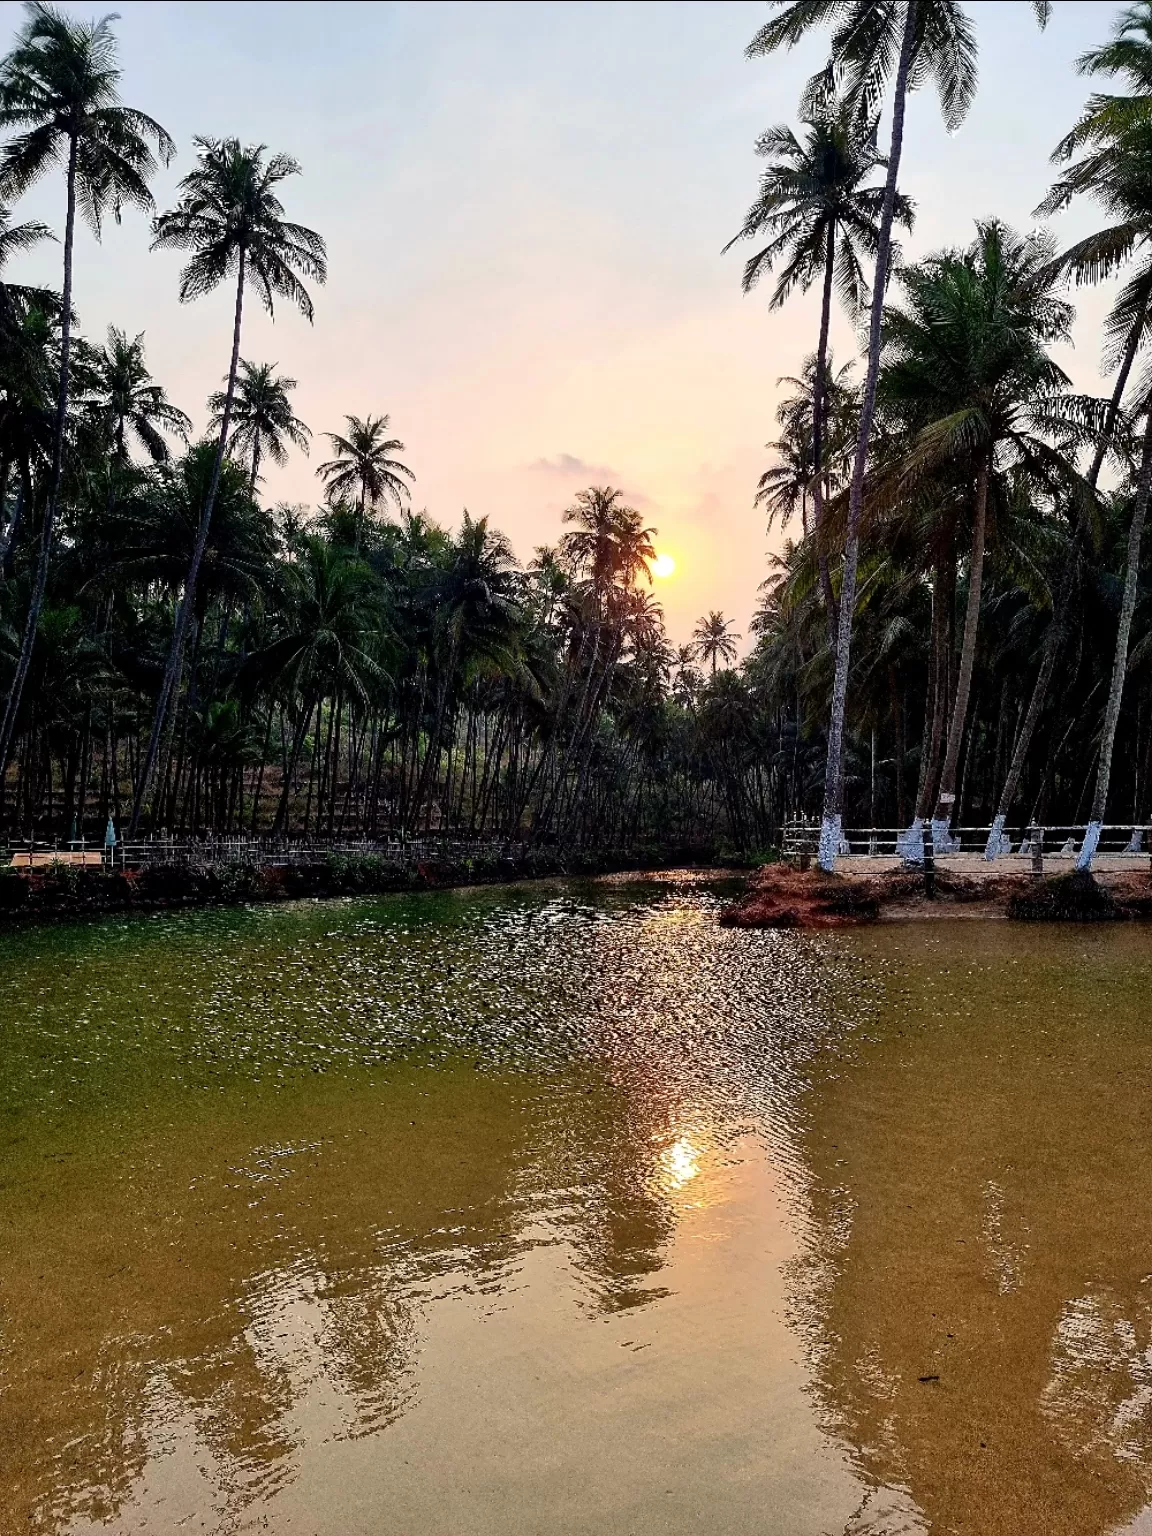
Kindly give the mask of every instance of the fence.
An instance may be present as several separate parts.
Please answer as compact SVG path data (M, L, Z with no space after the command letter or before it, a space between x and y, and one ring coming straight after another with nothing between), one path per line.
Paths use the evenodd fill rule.
M0 865L37 868L57 864L80 865L106 864L129 869L159 864L209 865L226 862L275 867L314 863L331 855L370 855L407 865L440 860L462 861L483 857L515 857L523 852L522 844L491 840L467 840L426 836L418 838L309 840L305 841L233 838L186 840L151 838L135 842L119 841L109 849L101 841L83 840L46 842L14 841L0 848Z
M1086 829L1085 824L1007 829L1001 834L1001 851L995 862L1015 856L1022 859L1073 857L1080 848ZM920 862L923 844L905 828L864 828L845 829L842 835L841 856ZM1152 846L1152 824L1123 823L1103 826L1097 853L1142 857ZM939 836L933 844L936 859L958 856L983 860L991 830L989 826L949 828L947 846ZM792 821L783 826L782 853L788 860L815 856L819 850L820 822ZM931 837L930 824L924 824Z

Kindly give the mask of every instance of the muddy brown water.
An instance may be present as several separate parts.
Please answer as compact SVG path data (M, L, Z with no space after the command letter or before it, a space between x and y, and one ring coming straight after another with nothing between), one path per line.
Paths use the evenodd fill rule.
M1022 930L1006 923L910 924L816 935L720 929L717 892L705 879L677 876L153 917L3 935L0 983L0 1532L254 1532L390 1536L682 1536L702 1532L792 1536L1073 1536L1152 1532L1152 935L1140 928Z

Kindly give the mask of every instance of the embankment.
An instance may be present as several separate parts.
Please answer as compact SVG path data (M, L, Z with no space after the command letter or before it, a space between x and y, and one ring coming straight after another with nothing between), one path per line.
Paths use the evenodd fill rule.
M1024 873L975 877L936 870L934 893L927 895L922 873L900 869L863 877L840 873L828 875L818 870L801 871L784 863L761 868L750 879L743 895L723 911L720 922L731 927L823 929L879 921L994 915L1024 922L1090 922L1152 919L1152 876L1129 871L1096 875L1074 872L1040 880Z

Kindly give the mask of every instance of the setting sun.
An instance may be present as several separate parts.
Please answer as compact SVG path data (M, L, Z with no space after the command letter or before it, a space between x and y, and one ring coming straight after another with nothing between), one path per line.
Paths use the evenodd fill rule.
M669 553L659 553L652 562L651 569L653 576L660 578L670 577L675 571L677 563Z

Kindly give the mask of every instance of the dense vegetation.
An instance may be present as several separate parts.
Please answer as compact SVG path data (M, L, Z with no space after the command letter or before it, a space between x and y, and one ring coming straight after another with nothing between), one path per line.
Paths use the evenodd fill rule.
M0 71L0 833L11 837L98 836L108 816L144 831L381 836L396 829L588 847L650 844L767 847L791 817L824 811L833 856L840 826L932 824L942 847L957 824L1145 820L1152 760L1152 614L1141 537L1152 469L1152 416L1142 364L1152 285L1152 2L1142 0L1080 67L1122 91L1093 97L1055 156L1063 170L1041 213L1090 197L1105 217L1099 233L1068 251L986 216L963 247L895 264L892 229L914 229L915 210L897 188L905 93L932 82L951 125L961 120L976 86L972 22L952 0L778 4L748 51L766 55L829 23L830 65L807 89L797 128L775 127L758 142L766 171L738 239L753 243L744 285L773 279L772 305L815 287L822 299L814 350L788 382L757 500L786 540L770 564L744 662L722 613L703 617L690 644L673 651L648 583L654 533L610 486L576 496L560 541L521 565L498 530L466 513L453 533L412 509L413 474L379 407L325 432L319 507L267 506L262 471L313 440L291 404L295 382L244 352L245 298L312 316L312 289L327 278L324 240L286 216L296 162L229 138L198 140L175 207L156 214L148 181L176 149L159 123L121 102L114 30L33 3ZM236 303L205 439L148 373L143 337L113 328L103 340L80 334L85 272L72 269L76 214L95 228L128 205L151 215L153 245L183 253L182 302L225 284ZM1068 285L1121 278L1103 341L1116 388L1110 401L1077 396L1056 359L1073 319ZM59 177L66 219L58 232L19 218L18 197L46 174ZM837 298L867 333L863 366L832 359L829 321ZM30 249L45 257L42 286L4 282L4 263ZM879 150L877 112L891 80L891 146Z

